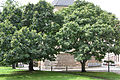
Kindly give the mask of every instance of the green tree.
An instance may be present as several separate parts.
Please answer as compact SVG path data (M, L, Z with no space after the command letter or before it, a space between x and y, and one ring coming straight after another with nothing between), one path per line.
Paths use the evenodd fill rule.
M11 24L9 20L5 20L4 22L0 23L0 62L4 64L8 63L6 62L9 61L6 57L8 57L6 56L10 54L9 53L12 48L11 47L11 43L10 43L13 35L16 30L17 30L16 27Z
M4 3L6 4L3 4L3 10L0 15L0 21L3 22L6 20L9 20L11 23L12 24L15 26L16 26L17 29L20 29L21 27L22 13L22 12L21 8L20 8L18 3L16 2L13 1L15 0L8 0Z
M13 0L8 0L3 4L2 5L3 9L1 13L0 14L0 22L3 22L4 24L5 20L9 21L9 23L16 27L18 31L21 27L21 23L22 15L22 9L20 8L18 3ZM13 68L15 68L15 64L11 66L13 66ZM7 31L6 30L6 32L7 32Z
M51 31L51 23L52 23L54 18L53 7L48 3L45 1L41 0L36 4L30 4L29 2L29 4L25 6L23 16L22 25L25 26L30 27L30 29L33 29L37 31L37 32L48 33Z
M37 31L37 33L41 32L43 36L45 34L47 35L46 38L43 43L45 45L42 47L47 48L43 50L46 50L42 52L45 53L46 57L45 59L52 60L54 60L55 56L53 55L57 54L57 52L56 48L57 42L55 38L55 35L58 30L59 30L60 26L56 20L54 20L57 15L56 16L53 12L53 7L48 3L45 1L41 0L36 4L30 4L29 2L29 4L25 6L23 15L22 20L22 25L25 26L29 27L32 31L32 29ZM49 56L48 58L48 55L52 55L51 59Z
M13 63L14 61L17 62L29 62L29 70L32 71L33 69L33 60L36 59L42 59L42 55L43 56L41 52L42 50L42 39L43 41L41 33L36 33L36 31L34 30L29 30L29 28L24 27L18 31L15 32L13 37L12 38L11 45L13 49L11 52L11 54L8 58L10 61L12 57L12 59Z
M30 3L26 5L25 4L23 11L22 22L22 26L26 26L30 27L32 23L33 16L34 12L34 4L30 4Z
M59 23L58 25L55 21L54 23L54 17L55 17L53 12L53 8L50 4L46 2L41 0L36 4L29 4L25 6L23 6L23 16L22 13L22 9L15 5L15 4L13 0L7 0L7 1L3 7L3 10L1 14L1 22L3 22L6 20L10 23L12 23L13 24L9 24L8 28L7 25L5 27L7 27L9 30L9 26L11 25L16 26L17 29L16 30L12 30L14 31L11 35L10 41L9 39L9 45L6 46L11 48L10 49L4 48L8 50L8 54L1 52L1 55L5 56L3 60L10 64L14 63L23 62L29 62L29 70L33 70L33 60L43 60L47 59L50 60L54 60L55 58L55 54L57 54L56 46L57 42L54 35L55 35L59 28ZM2 46L3 40L5 43L3 44L6 45L5 39L6 38L3 38L4 33L9 33L9 34L6 35L10 35L9 31L11 30L2 31L2 29L1 30L1 36L0 34L1 41L1 48ZM25 28L22 26L27 26L28 28L25 27ZM37 42L36 39L39 39ZM0 28L3 28L4 28L4 25L3 27ZM41 34L39 33L40 31L41 33ZM2 50L4 49L0 48ZM22 29L20 28L23 27ZM26 34L25 32L26 29ZM34 36L32 35L35 34ZM12 37L12 42L11 40ZM2 56L1 59L2 61ZM22 15L22 19L21 17ZM11 46L12 44L12 48ZM17 30L19 31L16 31ZM37 31L34 31L35 30ZM12 35L13 34L15 35ZM45 35L47 36L44 36ZM43 39L40 39L41 38ZM29 44L26 44L27 43ZM31 45L33 46L30 46Z
M93 56L98 60L101 61L99 60L103 59L107 52L108 53L114 53L118 52L115 50L119 48L118 43L116 34L117 35L119 34L118 27L116 26L118 23L119 22L116 17L112 14L102 10L97 6L96 6L92 3L91 3L84 1L77 0L73 5L60 11L61 15L64 16L64 23L62 28L57 33L56 37L60 45L60 47L62 51L70 53L74 55L75 59L81 63L82 67L82 72L86 72L85 67L86 62L91 59L92 55Z
M15 32L13 37L12 38L11 44L13 49L12 50L10 53L12 54L7 58L10 60L17 62L29 62L29 70L32 71L33 71L33 60L44 60L46 59L51 60L55 58L54 56L55 52L49 47L48 46L46 42L46 40L49 44L49 40L47 39L46 38L47 35L44 34L43 36L41 33L37 33L37 31L35 30L31 30L28 28L24 27L20 30Z

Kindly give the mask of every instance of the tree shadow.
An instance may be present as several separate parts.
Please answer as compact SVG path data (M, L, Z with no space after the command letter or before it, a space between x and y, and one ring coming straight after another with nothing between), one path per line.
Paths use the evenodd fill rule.
M33 77L30 77L30 74L34 72L24 71L16 71L18 72L14 72L11 74L0 74L0 78L3 78L6 80L26 80L26 78L29 79ZM1 80L2 79L0 79L0 80Z
M1 80L3 79L1 78L5 78L2 80L92 80L96 80L96 79L89 77L86 77L78 75L66 74L58 72L52 72L38 71L28 72L30 71L18 71L20 72L15 72L11 74L1 74L0 76L0 80ZM97 80L100 80L98 78Z

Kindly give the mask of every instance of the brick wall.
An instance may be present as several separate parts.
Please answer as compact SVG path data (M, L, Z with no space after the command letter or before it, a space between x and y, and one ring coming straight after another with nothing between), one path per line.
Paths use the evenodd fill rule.
M50 69L51 65L52 66L55 68L62 68L67 66L72 69L73 67L73 69L77 69L81 67L81 66L80 62L78 62L75 60L73 55L65 53L60 53L62 54L58 54L56 58L56 61L52 61L46 60L43 62L44 61L39 61L38 64L38 66L41 66L43 70L44 69ZM86 64L86 67L94 67L99 65L97 64L102 64L98 61L94 59L96 58L92 57L90 61L89 59Z

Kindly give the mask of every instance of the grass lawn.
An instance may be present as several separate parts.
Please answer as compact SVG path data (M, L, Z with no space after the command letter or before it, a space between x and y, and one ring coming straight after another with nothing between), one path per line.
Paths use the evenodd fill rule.
M55 72L41 71L35 71L31 72L22 70L14 69L9 68L11 67L0 67L0 80L120 80L120 75L118 74L113 73L101 72L89 72L85 73L77 72L66 72L68 73L64 72L66 73L59 72Z
M86 72L88 73L84 72L85 73L77 72L68 72L70 73L78 75L79 75L83 76L81 75L86 76L92 77L101 78L107 80L120 80L120 74L118 74L110 72L111 73L105 72Z
M8 67L0 67L0 80L103 80L101 79L93 78L84 76L76 75L69 74L57 72L51 72L37 71L30 72L21 70L14 70Z
M20 71L24 71L23 70L13 69L10 67L0 67L0 75L6 74L10 74L14 72Z

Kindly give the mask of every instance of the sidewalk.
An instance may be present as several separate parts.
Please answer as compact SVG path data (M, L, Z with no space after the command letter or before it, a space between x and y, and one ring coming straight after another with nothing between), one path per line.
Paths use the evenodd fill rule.
M97 72L107 72L108 69L107 66L101 66L103 67L98 67L90 68L86 68L86 71ZM114 72L115 73L120 74L120 67L115 66L111 66L110 68L110 72ZM24 65L24 67L22 68L18 68L16 69L28 70L28 65ZM66 69L52 69L52 71L66 71ZM81 71L81 69L68 69L68 71ZM51 71L51 69L43 69L45 70L41 70L43 71ZM38 67L34 67L34 70L40 70Z

